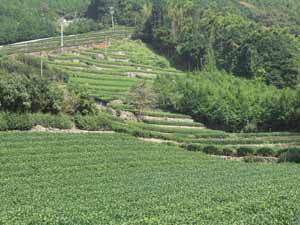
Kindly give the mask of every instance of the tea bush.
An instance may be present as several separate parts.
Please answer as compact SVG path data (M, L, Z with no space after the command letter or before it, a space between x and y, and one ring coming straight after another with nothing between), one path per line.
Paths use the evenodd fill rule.
M264 156L269 157L267 156L271 157L276 156L276 152L273 148L263 147L265 148L261 148L257 149L256 154L260 156Z
M7 118L5 113L1 113L0 111L0 131L4 131L8 130L8 127Z
M244 157L243 161L247 163L276 163L278 160L275 158L269 158L258 156L247 156L245 157Z
M38 113L34 114L26 113L21 114L15 113L8 113L0 112L0 131L17 130L23 131L32 129L33 127L38 125L42 126L46 128L69 129L72 129L73 123L70 117L66 115L61 114L57 115L46 114Z
M234 156L236 154L236 150L233 148L231 148L227 147L223 149L223 154L226 156Z
M7 123L8 127L8 130L18 130L22 131L29 130L34 126L30 116L29 114L23 114L10 113L6 114Z
M183 146L189 151L193 151L196 152L203 151L203 146L195 144L188 144Z
M300 148L290 148L285 151L287 152L282 153L280 156L279 162L285 162L300 163Z
M281 225L298 224L298 216L300 211L299 182L300 167L297 165L283 164L279 166L275 164L261 164L255 163L250 165L229 160L222 160L202 154L184 151L177 147L144 142L125 134L64 134L20 132L2 133L0 135L0 181L1 185L0 224L107 224L130 224L134 225L167 224L191 224L204 225L215 224L219 225L240 224L255 225L276 224Z
M255 150L253 148L249 147L241 147L237 149L237 156L241 157L253 155L255 154Z
M30 114L30 119L32 123L32 127L33 126L39 125L47 128L68 129L71 129L73 125L73 123L70 117L66 115L61 114L57 115L45 114L39 113L37 114Z
M222 155L223 153L221 149L219 147L215 146L206 146L203 148L203 152L208 153L206 154L217 155Z
M83 130L94 131L108 130L112 130L112 123L113 123L110 117L107 115L100 113L102 114L96 115L88 115L84 116L80 115L75 116L75 123L78 128Z

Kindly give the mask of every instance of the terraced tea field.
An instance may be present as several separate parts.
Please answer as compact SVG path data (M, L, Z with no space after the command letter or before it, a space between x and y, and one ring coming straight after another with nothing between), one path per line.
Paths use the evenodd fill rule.
M159 74L176 74L181 73L170 67L169 63L162 57L155 54L139 41L120 40L116 39L110 39L109 44L108 41L101 45L95 46L92 48L85 48L73 49L62 55L51 55L49 58L49 64L62 69L69 73L71 78L71 82L78 84L85 87L91 95L106 101L125 98L129 89L140 79L147 79L149 82Z
M9 132L0 134L0 224L10 225L29 224L150 224L243 224L252 225L279 224L299 224L300 219L299 166L295 164L246 164L242 162L226 161L202 154L184 151L177 147L158 144L145 143L130 136L117 134L58 134Z
M121 100L126 101L130 88L140 80L145 80L151 84L157 75L179 75L184 73L171 67L168 61L151 50L144 44L140 41L136 41L125 39L110 38L109 41L94 46L74 48L70 49L63 54L54 54L50 53L47 59L49 64L65 71L70 75L70 82L85 88L90 95L107 102L114 100ZM208 146L212 145L224 148L253 147L251 148L270 147L278 150L283 148L300 146L300 133L272 133L234 134L221 131L207 129L203 124L196 122L189 116L156 110L146 112L142 122L128 122L144 140L162 142L168 141L179 144L190 144L198 146ZM125 105L119 105L114 109L134 112L135 110Z
M265 133L229 133L221 131L208 129L199 123L180 118L172 118L175 120L162 119L162 117L151 117L151 121L147 116L145 117L149 119L144 120L144 123L133 123L134 126L143 131L144 136L145 140L152 141L166 140L180 145L184 145L186 144L200 147L211 146L215 146L222 149L227 148L236 149L240 147L250 147L254 149L265 147L270 147L276 150L284 149L290 147L300 147L300 134L298 133L281 132Z

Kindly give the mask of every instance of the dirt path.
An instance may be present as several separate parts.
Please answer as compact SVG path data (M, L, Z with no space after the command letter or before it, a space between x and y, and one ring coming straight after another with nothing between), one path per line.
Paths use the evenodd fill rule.
M194 126L186 126L170 125L161 125L151 124L154 126L164 128L173 128L188 129L198 129L202 130L207 128L205 127L198 126L200 127Z
M180 143L173 141L160 139L152 138L137 138L139 139L147 142L158 143L170 143L178 145L180 145Z
M148 116L144 116L143 119L157 121L166 121L181 122L185 122L194 123L194 120L193 119L183 118L178 118L162 117L158 117Z
M68 129L62 129L50 128L46 128L41 126L37 126L33 128L28 132L40 132L57 133L64 133L77 134L86 133L103 134L112 134L116 132L112 131L93 131L81 130L76 128Z

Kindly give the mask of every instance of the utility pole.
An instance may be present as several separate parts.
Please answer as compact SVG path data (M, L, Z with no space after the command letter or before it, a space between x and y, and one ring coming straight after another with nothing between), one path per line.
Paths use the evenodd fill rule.
M26 53L30 52L28 50L28 43L26 43L25 46L25 53Z
M41 73L41 77L43 77L43 62L42 51L40 55L41 63L40 62L41 65L41 69L40 67Z
M105 59L107 57L107 53L108 41L108 37L106 37L105 40Z
M64 18L61 18L60 25L61 23L61 51L63 54L64 48Z
M110 9L111 18L112 22L112 28L114 31L114 7L111 6Z

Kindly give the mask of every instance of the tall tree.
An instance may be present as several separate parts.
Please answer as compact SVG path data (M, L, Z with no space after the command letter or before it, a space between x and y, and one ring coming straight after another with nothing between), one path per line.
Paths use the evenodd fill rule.
M129 103L134 106L137 110L137 116L140 117L144 115L145 110L151 108L155 106L157 101L157 96L153 89L145 80L139 82L134 86L133 86L129 93Z
M109 14L109 7L111 7L113 5L111 0L92 0L87 10L86 15L87 17L95 20L102 21L102 23L106 19Z

